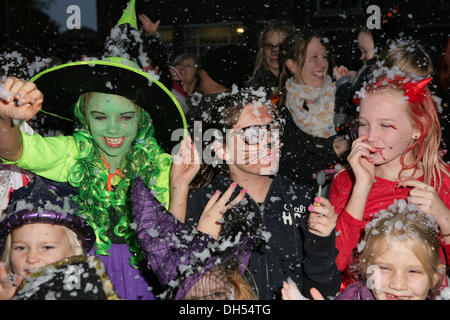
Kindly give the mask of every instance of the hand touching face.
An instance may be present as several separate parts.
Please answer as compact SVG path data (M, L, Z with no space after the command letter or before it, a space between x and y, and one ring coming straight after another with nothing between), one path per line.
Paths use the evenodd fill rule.
M374 94L368 94L361 102L361 107L358 120L359 124L358 132L359 136L368 136L364 141L374 148L375 152L371 151L374 165L381 165L394 162L399 163L401 155L405 153L413 140L419 136L419 130L414 128L407 112L404 100L405 98L401 92L390 90L384 90Z

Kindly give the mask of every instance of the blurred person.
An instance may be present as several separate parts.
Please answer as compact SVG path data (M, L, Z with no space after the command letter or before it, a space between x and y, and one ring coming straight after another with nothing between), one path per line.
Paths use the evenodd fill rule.
M188 96L192 94L198 87L199 73L198 75L199 63L199 59L195 55L186 53L178 56L174 59L173 63L174 69L174 73L177 73L173 77L172 88L172 92L179 102L185 114L188 110L186 100Z
M338 135L335 126L335 85L328 74L329 60L328 53L320 35L313 33L308 33L302 38L297 35L285 39L281 46L280 53L280 65L282 65L282 71L280 75L280 86L282 94L277 108L285 122L285 133L282 138L282 147L280 163L280 174L288 177L298 184L307 186L311 188L316 186L315 173L333 168L346 161L344 155L349 147L348 141L342 136Z
M286 37L289 37L296 32L294 25L287 21L273 20L266 25L260 35L258 41L258 48L251 80L249 81L250 86L257 88L262 86L268 89L270 93L274 88L278 86L278 79L280 72L280 66L278 60L278 54L280 47L280 45Z

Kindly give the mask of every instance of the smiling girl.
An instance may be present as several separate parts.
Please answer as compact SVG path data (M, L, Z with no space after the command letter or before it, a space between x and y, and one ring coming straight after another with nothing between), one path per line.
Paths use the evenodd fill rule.
M385 209L397 199L407 199L409 203L418 205L422 211L434 217L439 228L441 244L441 258L445 261L443 251L450 254L450 196L448 192L450 185L449 167L441 160L438 153L441 131L435 105L426 86L430 79L425 79L419 82L398 76L393 78L382 77L367 86L360 106L358 134L359 138L354 141L348 160L352 170L343 170L334 177L330 192L330 199L338 215L337 230L340 234L336 242L339 252L336 262L341 273L347 269L364 227L373 217L375 212Z
M297 34L285 39L280 48L279 58L282 69L280 76L280 87L282 91L279 110L281 115L286 121L285 128L285 135L281 138L283 143L280 164L280 173L288 177L298 184L305 184L314 188L316 184L312 174L341 162L341 158L344 152L350 148L347 142L343 137L337 135L335 128L335 96L336 88L328 73L329 63L327 50L320 35L310 34L301 39Z
M130 2L129 7L119 21L118 28L113 28L107 42L106 53L124 54L128 59L119 56L105 57L101 60L79 61L56 66L40 73L28 82L12 77L6 78L1 86L12 94L10 100L0 100L0 155L5 163L12 163L51 180L69 184L74 190L74 200L78 207L78 214L84 218L95 231L96 239L93 251L105 265L120 298L134 300L155 299L150 289L153 285L133 228L129 196L132 183L138 174L154 193L158 201L165 206L169 207L169 178L172 158L162 150L170 151L176 142L172 142L172 133L179 128L186 127L184 113L167 87L139 68L139 57L132 54L139 51L141 42L136 40L137 30L134 2ZM21 133L11 119L29 119L40 111L44 102L43 112L52 113L59 121L59 126L69 123L77 123L78 127L72 135L51 137ZM128 31L133 35L130 39Z
M376 213L373 220L366 225L364 238L358 245L358 254L351 266L351 275L357 282L351 284L334 300L422 300L436 298L445 277L445 268L439 255L440 244L436 224L433 217L422 212L417 205L408 205L405 200L398 200L387 209ZM282 294L284 300L305 300L293 282L289 280L283 284ZM311 289L311 295L316 300L325 300L315 289Z
M366 234L364 239L358 247L360 253L352 266L352 274L361 281L350 285L336 300L420 300L431 299L438 293L445 275L445 269L439 255L440 244L436 225L431 216L423 213L414 205L408 205L405 200L400 200L390 206L387 210L383 210L376 214L374 219L366 225Z
M14 192L10 203L0 222L0 301L13 298L18 300L67 299L118 299L106 274L90 266L105 268L96 257L89 257L85 254L91 249L95 242L95 235L94 231L87 222L77 215L77 209L72 200L72 189L63 184L46 181L38 176L27 186L19 189ZM80 277L67 277L82 265L84 274ZM72 286L73 282L77 284Z

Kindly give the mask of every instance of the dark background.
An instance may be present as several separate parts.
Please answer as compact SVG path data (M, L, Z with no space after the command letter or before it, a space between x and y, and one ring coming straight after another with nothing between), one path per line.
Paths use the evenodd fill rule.
M382 24L382 29L396 39L400 33L411 36L422 43L431 55L436 69L438 68L450 30L450 1L444 0L375 1L353 0L286 0L282 1L258 0L201 1L171 0L137 0L136 9L137 13L144 13L154 21L161 18L161 29L172 29L173 33L172 41L168 43L173 57L179 54L191 50L186 46L189 26L200 24L200 28L209 24L238 22L245 28L245 32L235 41L246 47L254 54L258 36L265 23L271 19L285 19L291 21L299 28L310 28L322 31L329 41L328 46L337 64L344 64L355 70L361 66L359 59L360 54L355 42L357 34L356 29L365 23L368 16L365 12L367 7L372 4L378 5L385 16L386 23ZM63 61L77 60L84 54L91 56L101 56L105 39L112 27L116 24L129 0L97 0L97 9L98 31L86 28L66 31L60 34L57 27L41 9L45 2L41 0L0 0L0 52L17 48L24 54L45 57L57 57ZM398 8L398 13L390 17L386 15L391 8Z

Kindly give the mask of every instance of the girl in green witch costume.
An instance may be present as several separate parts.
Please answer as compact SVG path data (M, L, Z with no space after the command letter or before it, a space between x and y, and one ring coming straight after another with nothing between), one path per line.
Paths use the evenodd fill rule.
M186 133L186 121L181 108L167 88L126 59L111 58L98 61L84 61L66 64L49 69L37 75L29 82L10 77L3 84L3 89L15 94L7 100L0 100L0 155L5 163L11 163L54 181L67 182L78 189L78 195L73 198L79 209L79 214L94 228L96 235L95 252L105 265L118 295L124 299L155 299L141 271L142 256L133 228L129 200L130 188L136 175L140 175L159 201L168 208L169 200L169 186L171 158L160 146L169 152L174 145L171 141L171 134L180 127ZM74 114L82 127L71 136L44 137L37 135L31 136L20 132L11 119L30 119L40 110L43 102L45 111L56 114L61 118L72 120Z

